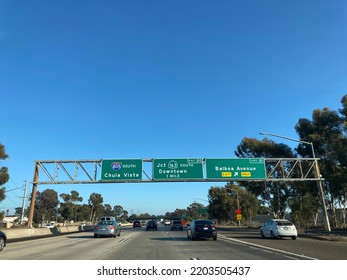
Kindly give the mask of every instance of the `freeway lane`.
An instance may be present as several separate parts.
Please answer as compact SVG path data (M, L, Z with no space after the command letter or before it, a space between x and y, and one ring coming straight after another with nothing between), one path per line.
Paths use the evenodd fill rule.
M121 236L114 238L94 238L92 232L83 232L47 238L18 242L8 243L7 247L0 254L0 259L7 260L189 260L193 259L206 260L279 260L306 259L307 254L294 252L290 249L297 241L288 240L289 242L282 240L264 240L266 241L272 241L261 247L255 247L249 244L236 242L243 237L239 234L230 240L232 234L222 230L221 234L226 237L219 236L218 241L208 240L202 240L192 241L186 237L186 231L171 231L163 226L159 226L158 231L147 231L144 229L123 228ZM316 246L322 241L315 241L314 245L310 240L308 247ZM277 244L282 244L283 248L276 248ZM263 241L260 237L253 240ZM278 249L273 251L271 247ZM310 258L316 258L312 254ZM301 242L309 242L304 240Z
M162 227L157 231L144 231L139 230L139 234L128 240L126 246L120 247L116 250L112 251L105 259L140 260L187 260L191 259L208 260L284 260L293 259L293 256L283 253L275 253L263 248L254 248L250 246L228 241L224 239L220 239L216 241L210 240L202 240L192 241L187 238L186 231L171 231Z
M227 239L241 241L254 244L261 246L270 247L277 250L289 251L294 254L322 260L347 260L347 244L346 239L343 241L336 241L336 239L319 240L315 239L299 237L294 241L289 238L277 239L266 239L260 238L260 234L258 229L234 228L226 228L219 228L219 233L227 238Z

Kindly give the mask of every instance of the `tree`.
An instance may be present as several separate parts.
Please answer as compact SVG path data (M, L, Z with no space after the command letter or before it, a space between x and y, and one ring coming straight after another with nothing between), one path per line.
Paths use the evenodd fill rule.
M89 198L88 203L89 204L91 208L90 217L90 221L94 223L95 217L99 216L103 213L104 209L103 204L102 206L103 201L102 194L92 193Z
M312 220L316 226L317 209L319 208L320 203L319 199L317 195L313 195L307 192L307 193L301 196L296 197L290 200L289 205L292 211L292 217L297 227L303 226L307 228L312 222Z
M118 205L116 205L115 207L114 205L113 211L116 218L119 219L122 214L124 214L123 210L124 212L124 210L122 206Z
M339 152L338 157L340 162L343 167L341 171L341 177L342 181L339 183L343 183L339 186L341 186L339 198L342 205L342 225L345 229L346 228L346 224L347 194L347 167L346 169L347 163L347 148L346 150L347 144L347 95L345 95L341 100L342 105L342 109L338 110L341 116L342 124L342 131L344 135L344 137L340 142L340 147L338 147Z
M347 116L343 115L347 112L347 95L342 98L343 109L338 112L327 108L313 110L312 121L305 118L300 119L296 125L295 128L300 138L313 143L315 149L316 157L320 158L319 164L321 173L324 178L323 182L324 192L332 214L332 227L339 225L336 210L336 205L344 206L343 212L346 213L347 175L347 151L346 147L347 143L346 134L346 120ZM297 149L298 153L303 156L312 156L312 153L307 145L300 144ZM316 187L313 194L318 195L318 190ZM345 217L342 222L345 224Z
M122 212L120 214L120 219L124 221L128 219L128 211L124 210L122 210Z
M227 193L225 188L217 187L211 187L208 192L209 207L212 218L217 220L223 223L228 222L230 222L231 218L233 214L231 209L232 207L233 202L233 198Z
M248 222L249 222L255 217L259 210L261 204L257 197L251 192L247 191L242 188L237 184L228 183L225 187L226 188L226 192L231 196L232 200L232 209L234 214L236 213L235 212L238 207L241 209L242 213L242 219L247 221Z
M58 195L56 191L52 189L47 189L41 192L37 191L36 196L36 201L35 205L33 221L37 224L42 223L53 220L56 220L56 217L58 213L57 209L59 204Z
M72 189L71 194L67 194L63 193L59 196L63 199L64 203L61 203L60 207L59 212L65 220L72 220L77 221L77 212L78 206L74 203L78 202L82 202L83 198L79 196L78 192Z
M260 202L254 194L243 189L238 185L229 183L224 187L211 187L209 191L209 200L210 202L209 207L213 215L213 217L221 222L228 223L232 220L236 223L236 211L239 207L242 212L242 219L249 222L255 217L260 207Z
M84 204L82 205L78 205L77 210L77 221L89 221L91 212L90 207L90 205Z
M293 185L287 182L243 182L239 184L248 191L253 193L256 197L260 197L262 205L268 205L272 210L274 216L283 215L288 207L288 201L291 196L293 188ZM242 142L237 147L235 154L237 157L246 158L257 158L261 157L266 158L295 158L296 156L295 152L287 145L275 142L266 138L261 141L253 138L243 138ZM272 163L267 163L266 169L276 170L275 171L273 175L279 177L283 177L283 172L290 169L291 167L290 163L282 167L284 169L279 168L275 169Z
M137 214L133 214L129 216L129 220L131 221L139 219L138 218Z
M203 205L203 204L195 202L193 202L193 203L188 206L190 207L187 207L187 215L189 220L192 219L198 219L196 218L203 219L207 219L209 216L209 212L208 208Z
M106 204L104 205L104 209L102 215L103 216L115 216L114 213L112 206L110 204Z
M9 177L8 168L6 167L1 167L0 170L0 198L0 202L5 199L6 196L5 195L6 188L5 187L1 187L3 185L9 181ZM8 157L7 153L6 155L5 147L4 145L0 143L0 160L6 160Z
M184 218L185 220L188 214L188 210L186 209L176 209L174 212L174 214L177 218L182 219Z

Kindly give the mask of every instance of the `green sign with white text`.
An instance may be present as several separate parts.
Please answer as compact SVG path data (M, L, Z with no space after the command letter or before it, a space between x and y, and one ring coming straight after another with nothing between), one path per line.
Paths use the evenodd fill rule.
M232 180L255 179L266 179L265 160L261 158L246 158L237 159L206 159L206 173L207 179L223 179Z
M102 160L101 175L101 180L125 180L123 181L129 180L134 181L132 180L137 180L142 181L142 159L112 159L110 160Z
M187 159L153 159L153 180L175 180L196 179L203 179L203 159L197 158L191 158Z

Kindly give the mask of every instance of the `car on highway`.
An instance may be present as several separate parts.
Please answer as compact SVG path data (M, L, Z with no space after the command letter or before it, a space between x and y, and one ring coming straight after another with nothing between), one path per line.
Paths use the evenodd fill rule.
M182 220L173 220L170 227L172 231L173 230L181 230L182 232L183 228L183 225L181 221Z
M156 230L157 230L157 222L153 220L149 220L151 221L148 221L146 225L146 229L147 231L151 229Z
M5 247L7 242L7 238L6 234L2 231L0 231L0 251L2 251Z
M137 220L133 221L133 228L139 227L140 229L142 226L141 221L140 220Z
M262 238L270 237L271 238L275 238L290 237L294 241L297 237L297 230L295 226L291 221L284 219L269 219L261 226L260 230L260 234Z
M217 240L217 231L213 221L204 219L196 219L198 220L193 220L189 225L188 223L187 233L187 237L192 240L194 240L204 238L212 238L213 240Z
M99 221L94 227L94 237L96 238L102 236L111 236L115 238L116 236L120 236L121 234L121 228L117 221L105 220L101 220L103 221Z

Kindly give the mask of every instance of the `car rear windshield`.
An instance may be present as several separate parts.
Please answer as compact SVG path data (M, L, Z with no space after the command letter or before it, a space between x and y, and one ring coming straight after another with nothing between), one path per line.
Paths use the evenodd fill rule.
M111 221L116 219L113 217L109 217L103 216L105 217L101 217L100 220L108 220Z
M291 226L294 224L288 221L278 221L276 222L278 226Z
M195 224L198 225L213 225L212 221L206 220L202 220L200 221L196 221Z
M111 221L102 221L97 224L101 225L111 225L114 223Z
M173 221L173 224L181 224L181 221Z

